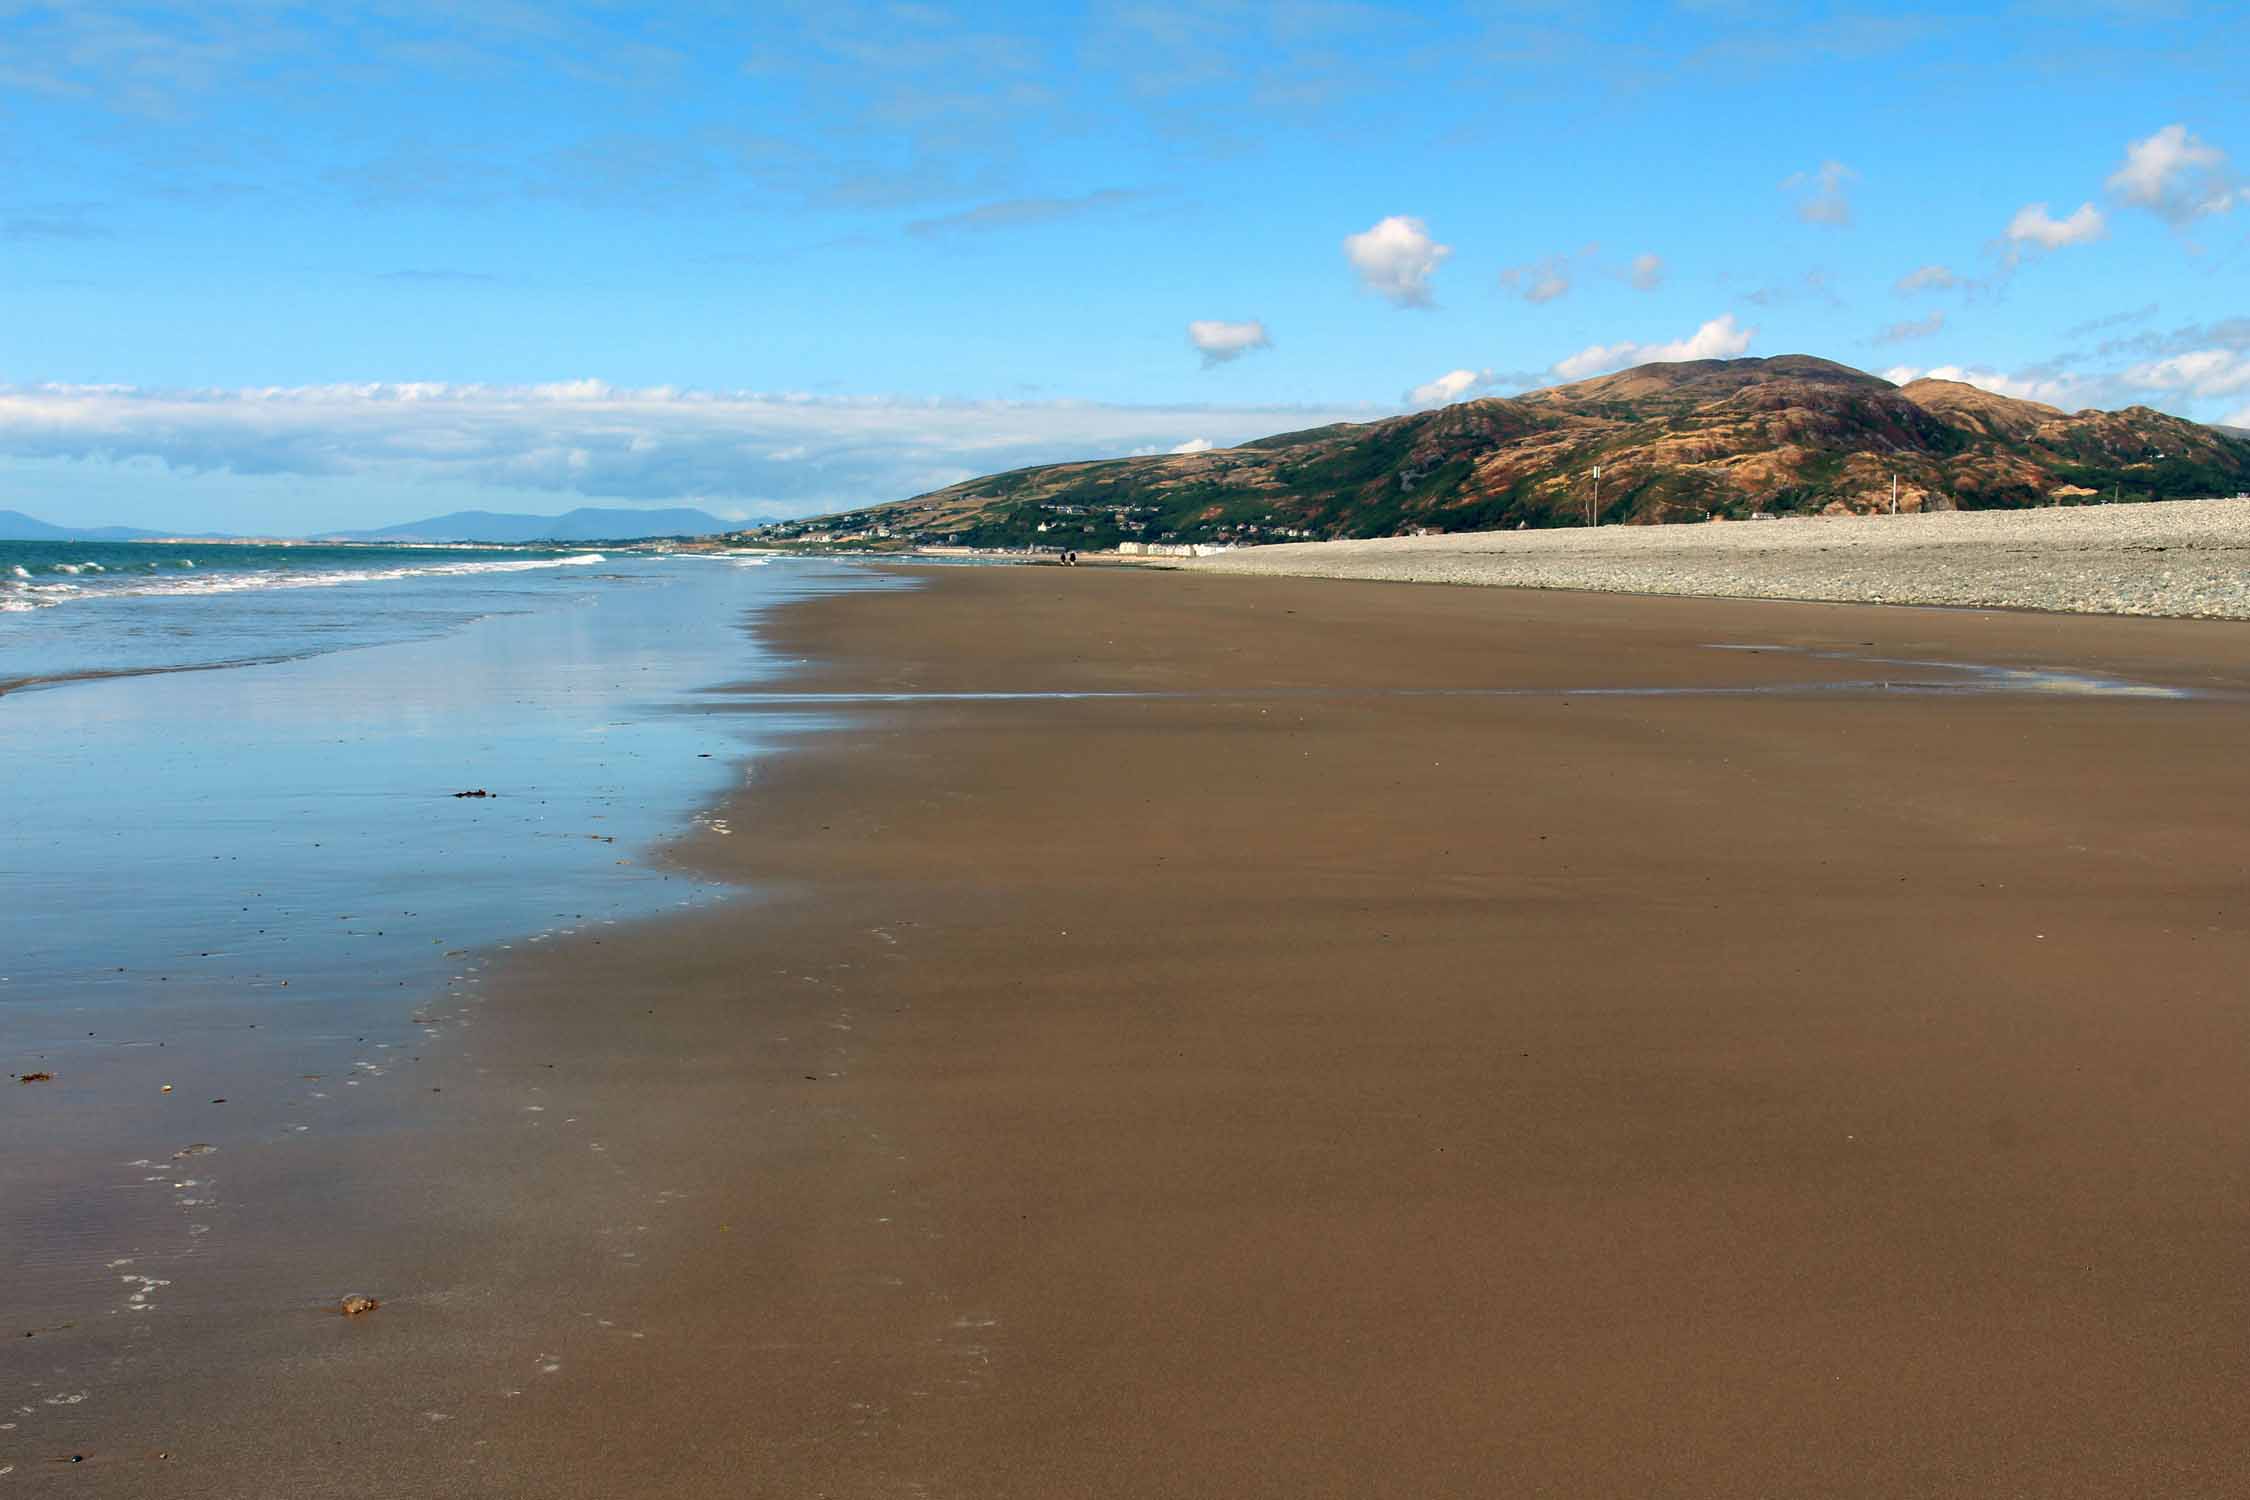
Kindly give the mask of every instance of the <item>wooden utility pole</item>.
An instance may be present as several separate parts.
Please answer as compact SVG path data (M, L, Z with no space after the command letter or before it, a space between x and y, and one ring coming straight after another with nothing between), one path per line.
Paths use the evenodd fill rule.
M1591 527L1598 527L1598 518L1601 472L1599 464L1593 466L1593 493L1587 513L1587 524Z

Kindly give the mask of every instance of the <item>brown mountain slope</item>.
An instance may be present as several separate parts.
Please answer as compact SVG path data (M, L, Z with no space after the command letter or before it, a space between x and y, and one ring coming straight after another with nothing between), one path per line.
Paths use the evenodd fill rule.
M1901 395L1952 425L1987 436L2020 440L2034 433L2046 422L2069 419L2067 414L2058 408L2026 400L2003 396L1966 383L1934 379L1919 379L1899 388Z
M1888 508L1895 475L1901 510L2023 507L2097 495L2139 500L2232 493L2250 487L2250 441L2144 407L2071 413L1957 383L1927 379L1903 386L1809 355L1655 364L1511 398L1487 398L1373 423L1328 426L1208 452L1040 466L970 481L901 502L793 528L994 545L1108 545L1120 540L1259 540L1583 524L1596 497L1603 522L1651 523L1766 513L1869 512Z

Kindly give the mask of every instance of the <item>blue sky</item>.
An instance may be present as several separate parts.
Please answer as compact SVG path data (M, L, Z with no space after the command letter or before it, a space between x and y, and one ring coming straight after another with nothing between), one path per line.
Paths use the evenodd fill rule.
M696 504L726 515L796 513L880 500L1020 462L1176 448L1553 383L1648 358L1808 352L1880 372L1939 371L2068 407L2140 403L2250 426L2250 7L2051 0L1907 11L1757 3L1384 5L1342 0L1126 0L1077 6L468 4L0 5L0 504L54 520L298 533L457 509Z

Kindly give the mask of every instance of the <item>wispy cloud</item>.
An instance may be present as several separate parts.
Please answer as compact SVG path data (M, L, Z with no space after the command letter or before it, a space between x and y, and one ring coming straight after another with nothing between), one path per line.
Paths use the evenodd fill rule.
M2218 398L2232 396L2250 389L2250 354L2239 350L2213 348L2194 351L2131 367L2122 376L2128 383L2148 389L2179 392L2195 398Z
M1797 217L1805 222L1836 227L1848 227L1852 222L1852 209L1845 187L1859 175L1855 170L1835 160L1826 160L1814 171L1795 173L1781 182L1781 190L1793 196Z
M458 284L496 284L501 278L493 274L443 268L406 268L376 273L376 279L393 282L435 285Z
M1788 305L1802 299L1817 301L1830 307L1839 307L1843 305L1834 288L1833 278L1826 270L1815 268L1805 272L1793 282L1769 283L1742 294L1742 299L1757 307L1775 307Z
M1922 319L1896 322L1887 326L1875 335L1874 342L1878 344L1888 344L1915 340L1932 336L1943 330L1947 315L1942 311L1934 311Z
M427 75L438 69L485 80L506 72L544 69L579 80L629 86L662 81L678 69L683 53L630 27L564 6L489 4L462 6L350 6L134 4L105 0L75 0L69 4L8 6L8 24L0 29L0 79L10 87L129 117L176 122L194 117L241 86L325 59L333 72Z
M1640 291L1655 291L1663 285L1666 267L1662 256L1646 251L1622 262L1600 263L1601 244L1590 240L1574 251L1552 253L1502 270L1499 279L1501 288L1535 305L1559 300L1571 292L1581 272L1590 269L1604 277L1617 279Z
M1944 24L1935 17L1849 12L1811 19L1799 19L1810 7L1747 4L1742 6L1702 6L1704 10L1720 13L1733 12L1732 20L1749 23L1688 57L1688 65L1712 71L1737 84L1746 74L1769 68L1801 69L1813 57L1854 62L1897 53L1939 32Z
M2118 356L2137 357L2143 361L2213 347L2250 352L2250 317L2230 317L2206 323L2188 324L2168 330L2117 336L2102 342L2096 352L2103 357ZM2152 304L2141 316L2152 315L2156 308ZM2115 321L2131 320L2101 320L2104 327Z
M61 203L31 206L10 212L0 212L0 239L15 241L43 240L88 241L112 238L114 232L96 217L99 208L93 204Z
M1954 289L1964 285L1964 280L1948 267L1941 264L1926 264L1902 276L1894 284L1894 291L1902 296L1924 291Z
M786 510L829 508L900 497L983 473L1034 463L1169 448L1197 440L1226 444L1289 429L1380 415L1373 407L1219 406L977 401L619 387L585 380L526 386L384 383L231 390L178 390L58 385L0 387L0 455L30 459L155 460L179 471L424 484L438 482L641 502L698 500Z
M1080 67L1108 82L1174 145L1212 153L1261 149L1256 126L1280 121L1316 123L1350 113L1350 105L1390 94L1402 80L1430 70L1430 40L1448 24L1427 12L1348 0L1263 0L1192 3L1188 0L1097 0L1088 7L1092 24L1080 50Z
M924 237L1021 229L1074 219L1125 206L1146 199L1146 193L1125 189L1103 189L1076 196L1037 196L997 200L957 212L916 220L906 225L908 234Z
M1536 261L1506 268L1500 274L1500 285L1529 303L1540 304L1559 299L1568 294L1572 286L1572 257L1553 253Z
M2063 336L2067 338L2080 338L2151 318L2158 312L2160 306L2152 301L2140 307L2100 316L2078 323L2065 330Z

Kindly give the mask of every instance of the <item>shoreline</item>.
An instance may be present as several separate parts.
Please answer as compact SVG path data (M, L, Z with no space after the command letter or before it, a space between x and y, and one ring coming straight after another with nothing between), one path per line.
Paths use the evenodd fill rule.
M678 1494L1462 1493L1503 1481L1534 1492L2114 1493L2140 1485L2214 1496L2250 1453L2217 1422L2235 1367L2192 1335L2239 1301L2243 1211L2227 1187L2242 1042L2225 1003L2250 949L2226 905L2244 836L2239 702L2002 694L1927 698L1767 691L1860 680L1867 654L2051 667L2210 692L2250 689L2250 632L2234 626L1556 594L1362 589L1160 572L925 569L918 588L792 603L763 622L790 703L711 694L711 712L841 719L809 752L792 747L670 848L686 869L756 882L749 899L514 951L488 969L477 1027L429 1073L444 1102L435 1134L367 1142L299 1200L324 1207L240 1273L305 1311L199 1352L237 1374L180 1369L146 1414L174 1455L112 1469L123 1492ZM2160 1026L2113 1003L2166 974ZM1584 697L1598 683L1755 696ZM353 1289L387 1301L349 1321L317 1301ZM937 697L1101 690L1127 697Z
M474 1075L440 1077L440 1063L477 1041L485 970L572 929L588 933L733 895L645 857L702 820L759 746L744 726L686 716L718 671L739 677L768 667L736 620L783 595L871 586L841 570L745 574L696 568L670 580L612 580L465 616L453 629L227 671L181 667L6 700L5 737L24 804L12 818L21 860L5 878L9 959L0 969L0 1036L11 1058L0 1103L11 1295L0 1298L11 1358L0 1364L0 1479L75 1456L106 1468L243 1440L200 1397L232 1370L305 1355L293 1346L388 1256L410 1250L432 1182L401 1198L426 1152L439 1168L475 1134ZM233 1391L237 1411L270 1405L272 1391ZM490 781L495 794L465 802L453 791ZM71 794L91 784L108 790L92 804Z

